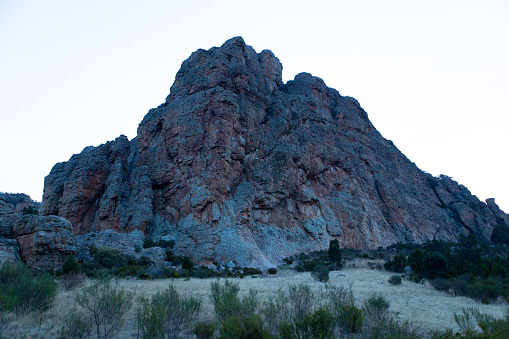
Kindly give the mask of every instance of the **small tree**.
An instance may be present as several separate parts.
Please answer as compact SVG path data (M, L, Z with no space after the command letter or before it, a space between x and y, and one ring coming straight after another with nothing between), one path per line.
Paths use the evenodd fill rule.
M342 257L338 239L335 239L330 241L328 252L329 261L335 264L338 269L342 268Z
M112 284L111 280L99 280L76 295L75 300L81 307L93 317L97 336L98 339L112 338L120 331L125 320L125 316L131 307L134 294Z
M316 281L325 283L329 281L329 270L328 266L322 265L316 265L313 269L313 270L311 274L312 276Z
M79 270L79 265L75 258L74 254L72 252L66 259L66 260L63 265L62 269L65 274L72 273L77 273Z
M194 264L190 258L190 257L186 255L182 260L182 269L192 270L194 268Z

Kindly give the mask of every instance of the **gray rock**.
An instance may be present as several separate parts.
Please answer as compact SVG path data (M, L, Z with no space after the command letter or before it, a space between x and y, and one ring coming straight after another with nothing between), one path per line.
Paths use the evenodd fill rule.
M12 239L8 239L1 236L0 237L0 265L4 262L10 262L14 263L22 261L19 255L19 248L17 243L16 240Z

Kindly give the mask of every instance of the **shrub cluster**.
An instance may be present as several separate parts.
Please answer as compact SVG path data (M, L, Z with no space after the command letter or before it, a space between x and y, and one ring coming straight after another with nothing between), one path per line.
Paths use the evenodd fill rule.
M35 311L44 311L50 307L56 295L57 289L57 285L52 276L45 274L34 276L29 268L24 263L13 264L5 261L0 267L0 313L6 314L12 312L18 316L23 316Z
M422 245L411 245L411 250L403 248L407 253L395 255L392 259L387 260L384 266L387 270L402 273L405 266L410 266L415 275L412 280L419 281L423 278L429 279L433 286L440 290L448 291L456 295L468 296L486 302L502 297L506 300L509 296L509 262L508 257L509 251L507 247L498 245L494 246L478 240L472 236L462 236L457 243L451 243L435 240L426 242Z
M328 272L332 270L339 270L343 268L342 253L337 239L335 239L330 241L329 248L328 250L316 251L306 254L307 253L302 253L293 257L283 259L286 264L291 264L295 263L294 269L298 272L312 272L313 277L318 281L324 282L328 282ZM323 267L327 267L326 271Z
M287 292L281 290L275 295L262 302L258 298L256 291L250 290L248 294L240 297L240 286L236 283L226 280L223 284L219 281L211 283L211 300L213 304L216 318L216 325L201 323L195 327L194 334L200 333L202 338L211 338L216 333L219 338L328 338L354 336L359 337L386 338L390 337L405 338L415 338L419 337L415 328L409 324L397 321L388 311L390 303L380 295L372 295L366 302L364 307L359 308L354 305L353 291L340 286L334 286L326 285L324 296L316 295L308 285L290 285Z

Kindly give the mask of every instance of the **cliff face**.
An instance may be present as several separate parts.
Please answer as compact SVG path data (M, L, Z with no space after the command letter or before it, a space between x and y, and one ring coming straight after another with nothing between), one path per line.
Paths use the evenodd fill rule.
M175 252L189 254L198 262L232 260L244 266L267 266L288 255L327 247L330 238L337 238L342 246L374 248L398 242L422 242L428 239L456 240L460 234L473 234L480 238L489 238L493 226L507 223L507 217L493 201L481 202L464 187L447 177L434 178L420 170L376 130L357 101L330 88L319 78L303 72L284 85L281 77L282 65L272 52L266 50L258 53L238 37L229 40L219 48L195 51L182 65L165 103L149 111L138 127L138 137L130 141L124 136L95 148L90 146L67 162L56 164L45 180L42 214L63 216L72 223L75 235L111 229L123 233L139 230L154 238L175 239Z

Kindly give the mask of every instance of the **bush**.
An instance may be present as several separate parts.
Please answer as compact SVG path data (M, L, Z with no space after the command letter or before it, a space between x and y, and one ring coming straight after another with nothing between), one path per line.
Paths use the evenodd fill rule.
M316 303L315 296L308 285L300 284L298 285L289 285L289 292L290 310L292 317L298 321L303 320L304 315L310 312L313 308Z
M14 320L12 316L11 315L12 310L16 300L13 296L7 295L3 295L3 293L0 293L0 338L2 338L2 334L5 329L9 323L13 320Z
M221 323L219 334L219 338L224 339L243 339L247 338L258 339L269 339L270 337L268 333L263 326L263 322L261 318L258 314L250 314L252 315L233 316L229 317Z
M149 238L146 238L143 243L143 247L146 248L151 248L155 246L156 244L153 239Z
M326 293L328 304L333 313L336 325L344 331L348 333L352 333L359 332L362 328L364 318L361 310L354 305L354 298L352 289L347 289L341 286L332 286L326 285Z
M436 290L441 291L448 292L452 285L452 282L449 280L441 278L436 278L428 280L430 283Z
M139 300L139 304L137 312L138 328L143 338L176 338L181 331L187 326L191 326L192 323L196 318L201 310L202 303L200 299L179 294L174 285L170 284L168 289L162 292L158 292L150 299L142 297Z
M268 273L271 274L277 274L277 269L274 267L272 267L268 269Z
M91 318L84 315L80 313L73 312L68 315L64 323L64 325L59 332L58 337L60 339L71 339L90 338L92 331L92 326L93 322Z
M333 338L333 316L329 309L321 307L314 311L315 312L305 314L301 320L296 320L295 322L296 338Z
M190 258L186 255L182 260L182 269L192 270L194 266L194 264Z
M391 260L392 259L387 260L384 266L386 270L391 271L397 273L403 273L404 269L404 267L408 266L408 262L405 256L401 255L397 255Z
M275 297L269 297L269 299L263 303L261 307L260 312L263 317L264 323L269 333L273 338L277 338L280 331L280 327L282 323L290 321L290 313L289 300L287 296L286 296L280 289Z
M100 248L95 250L93 254L93 258L95 262L105 268L118 268L123 266L128 263L130 258L117 249L113 249L105 247Z
M211 322L201 322L196 324L193 330L193 335L194 333L197 338L198 339L209 339L213 338L216 328L216 324Z
M65 290L70 290L82 285L86 279L86 275L82 273L71 273L60 276L59 280Z
M62 269L64 274L72 273L76 273L80 271L80 267L78 263L75 258L74 254L72 252L66 259L66 260L63 265Z
M397 275L392 275L388 280L388 282L392 285L400 285L402 284L402 280L401 276Z
M22 214L25 215L39 215L39 211L35 208L32 206L27 206L29 207L24 207L22 210Z
M315 266L311 274L312 276L316 281L325 283L329 281L329 270L328 266L322 265L319 265Z
M113 285L110 280L98 280L93 284L85 288L82 292L78 293L75 297L76 302L87 312L89 316L93 318L97 337L98 339L114 337L121 329L127 313L130 309L132 304L133 294Z
M356 333L362 330L364 320L364 316L361 309L357 308L354 304L350 305L344 305L340 310L337 317L338 326L348 333Z
M425 255L423 262L422 272L424 277L429 278L439 277L443 277L448 278L449 274L448 264L446 258L439 252L435 251Z
M164 240L160 240L157 245L162 248L166 248L173 249L173 248L175 244L175 240L170 240L168 241Z
M241 298L238 295L240 288L238 283L231 282L227 279L222 286L219 281L211 283L211 293L210 298L213 304L215 313L218 320L222 322L231 317L237 316L241 314L248 317L253 313L255 313L259 306L259 300L256 291L250 290L248 296Z
M302 273L300 272L304 272L307 270L301 265L299 264L295 266L294 269L297 272Z
M33 277L30 269L24 263L13 264L5 261L0 268L0 295L5 305L10 305L9 307L16 315L21 316L26 315L34 311L45 311L50 307L57 293L57 284L52 277L47 274Z
M366 317L376 321L384 318L388 315L388 311L391 304L384 298L382 294L378 293L375 293L370 295L368 299L365 300L364 307Z

